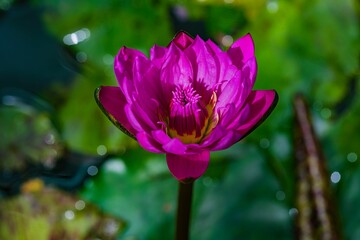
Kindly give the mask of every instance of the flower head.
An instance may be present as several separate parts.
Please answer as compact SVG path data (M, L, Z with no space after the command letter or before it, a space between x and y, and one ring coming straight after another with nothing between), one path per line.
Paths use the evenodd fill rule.
M250 33L239 39L225 52L210 40L205 41L198 36L194 39L183 32L179 32L167 47L153 46L150 52L150 59L138 50L122 47L115 59L114 66L115 73L118 83L117 87L107 86L99 87L95 94L98 104L111 121L128 135L136 139L143 148L149 151L157 153L165 153L168 166L172 174L179 180L195 179L201 176L207 168L211 151L226 149L247 135L263 121L270 113L276 104L278 96L274 90L252 90L257 72L257 65L254 53L254 44Z

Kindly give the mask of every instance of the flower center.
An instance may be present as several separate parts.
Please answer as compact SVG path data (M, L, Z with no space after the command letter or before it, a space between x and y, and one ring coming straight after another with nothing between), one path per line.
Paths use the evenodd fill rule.
M201 97L200 95L196 93L196 91L190 86L184 87L186 88L177 87L175 91L172 92L173 96L173 101L177 104L179 104L183 106L186 106L187 104L196 103Z
M186 86L184 87L177 87L172 93L173 96L169 108L169 115L166 120L167 124L167 131L170 137L176 138L180 139L183 143L197 143L203 139L216 125L218 121L218 116L212 112L216 104L217 97L214 91L208 103L204 103L203 98L190 86Z

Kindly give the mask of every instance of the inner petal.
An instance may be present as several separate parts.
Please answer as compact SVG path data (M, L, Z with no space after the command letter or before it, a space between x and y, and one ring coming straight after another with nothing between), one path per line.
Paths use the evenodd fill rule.
M166 120L167 124L167 132L170 137L179 139L184 143L197 143L201 141L203 137L210 133L212 129L216 126L218 117L214 116L213 110L216 104L217 98L214 92L209 102L204 102L202 96L197 93L192 86L178 86L172 93L172 99L169 108L169 115Z

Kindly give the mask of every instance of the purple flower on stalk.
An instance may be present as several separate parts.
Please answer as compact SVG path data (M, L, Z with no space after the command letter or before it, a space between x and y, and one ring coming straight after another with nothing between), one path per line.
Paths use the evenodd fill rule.
M273 90L252 90L257 72L257 65L254 53L254 44L250 33L239 39L225 52L210 40L205 41L198 36L194 39L183 32L179 32L166 48L155 45L150 49L150 59L138 50L122 47L115 59L114 66L115 73L119 86L103 86L98 88L95 93L98 104L111 121L124 132L138 141L142 148L157 153L165 153L168 166L172 174L179 180L195 179L200 177L206 170L210 159L210 152L225 149L242 139L260 124L270 113L277 102L277 93Z

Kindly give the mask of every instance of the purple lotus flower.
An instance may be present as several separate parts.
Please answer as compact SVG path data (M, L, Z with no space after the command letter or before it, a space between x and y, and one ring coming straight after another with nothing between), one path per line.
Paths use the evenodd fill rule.
M150 51L150 59L138 50L122 47L115 59L114 68L119 87L105 86L97 88L95 95L99 106L114 124L127 134L137 140L144 149L157 153L165 153L168 166L171 172L178 180L195 179L201 176L207 168L211 151L226 149L243 138L259 125L270 113L277 102L277 93L273 90L252 90L257 72L257 65L254 53L254 44L250 33L239 39L225 52L210 40L205 41L198 36L194 40L184 32L179 32L166 48L154 45Z

